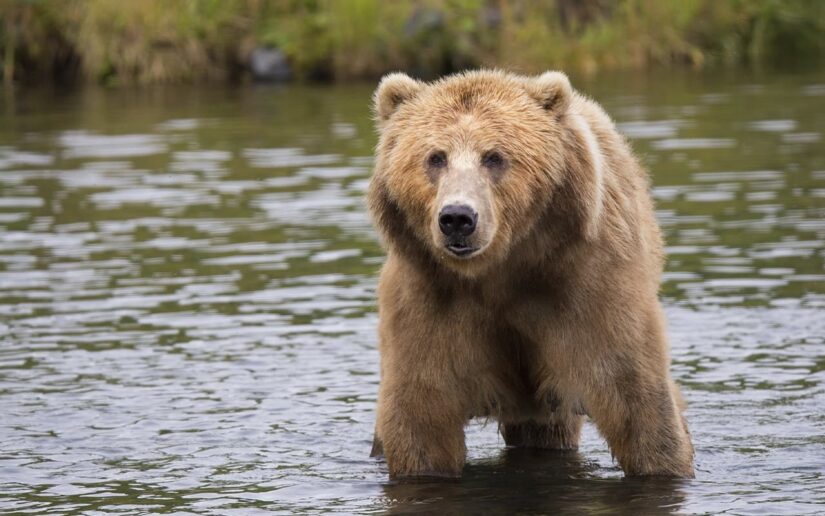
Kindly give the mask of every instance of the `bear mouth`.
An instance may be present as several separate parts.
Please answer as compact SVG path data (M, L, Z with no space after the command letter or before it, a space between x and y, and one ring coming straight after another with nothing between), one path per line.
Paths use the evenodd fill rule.
M454 256L460 257L466 257L470 255L476 251L476 248L462 243L450 243L445 246Z

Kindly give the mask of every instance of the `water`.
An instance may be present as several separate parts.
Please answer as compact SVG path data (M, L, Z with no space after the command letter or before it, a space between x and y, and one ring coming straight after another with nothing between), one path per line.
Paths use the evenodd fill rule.
M505 450L494 424L473 423L468 431L468 466L461 482L398 484L388 482L385 464L369 457L378 380L374 291L382 255L362 205L375 139L368 111L371 86L339 88L189 88L66 92L16 91L0 101L0 511L32 514L330 512L655 513L810 514L825 513L825 80L822 75L667 74L615 75L575 83L604 104L653 171L653 192L668 244L669 259L662 293L670 323L674 375L684 390L696 448L697 478L689 481L624 480L594 428L588 425L579 454L556 454Z

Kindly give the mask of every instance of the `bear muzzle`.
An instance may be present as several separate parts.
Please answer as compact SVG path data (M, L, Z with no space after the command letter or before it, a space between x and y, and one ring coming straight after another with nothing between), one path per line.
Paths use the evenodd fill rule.
M453 254L459 257L463 257L468 256L478 249L470 243L468 239L476 230L478 219L478 214L474 209L467 205L463 204L450 204L443 207L438 216L438 223L440 231L445 237L445 247Z

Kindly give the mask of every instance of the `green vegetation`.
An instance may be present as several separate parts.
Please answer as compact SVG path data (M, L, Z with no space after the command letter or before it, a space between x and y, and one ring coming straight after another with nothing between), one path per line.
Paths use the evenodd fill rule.
M825 1L811 0L396 0L0 0L0 71L6 81L17 80L32 82L76 78L107 83L152 83L245 78L251 50L265 45L283 51L296 78L342 80L371 78L389 70L402 69L427 77L471 66L498 66L529 72L558 67L592 73L605 68L643 68L655 65L700 67L704 66L821 61L825 55Z

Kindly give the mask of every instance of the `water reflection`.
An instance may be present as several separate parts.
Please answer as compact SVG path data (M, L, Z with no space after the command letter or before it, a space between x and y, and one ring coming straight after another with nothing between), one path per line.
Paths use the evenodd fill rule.
M680 513L685 495L681 490L686 481L665 479L600 479L597 465L591 463L579 452L555 452L536 450L504 449L495 457L467 465L462 481L430 483L389 483L384 486L388 514L455 514L598 514L605 513L665 515Z
M65 93L21 92L4 107L0 127L0 464L0 511L39 513L98 511L226 513L338 511L348 513L378 512L719 513L817 514L823 497L825 412L825 157L821 151L823 86L816 76L730 77L668 74L660 76L602 75L597 82L575 81L604 104L653 171L653 193L667 242L668 261L662 293L670 323L675 379L683 385L697 451L697 480L686 482L624 480L593 426L586 426L580 454L558 455L506 450L493 425L473 424L468 428L468 468L460 483L388 484L385 466L369 458L378 377L374 288L382 256L363 206L375 139L368 109L371 87L112 90Z

